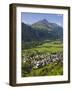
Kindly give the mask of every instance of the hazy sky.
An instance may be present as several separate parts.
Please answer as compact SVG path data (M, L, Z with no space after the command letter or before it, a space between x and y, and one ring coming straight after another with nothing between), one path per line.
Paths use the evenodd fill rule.
M58 24L58 25L63 26L63 15L61 14L51 14L37 13L32 13L22 12L21 15L21 22L25 22L23 23L30 25L40 20L46 19L47 21Z

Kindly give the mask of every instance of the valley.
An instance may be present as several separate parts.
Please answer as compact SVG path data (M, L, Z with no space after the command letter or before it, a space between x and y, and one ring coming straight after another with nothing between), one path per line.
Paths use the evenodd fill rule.
M22 76L26 77L29 76L41 76L50 75L48 76L57 75L62 75L63 73L63 46L61 41L45 41L45 42L39 45L32 48L28 49L22 51L22 61L23 59L22 64Z
M22 48L21 54L22 58L21 67L22 71L21 69L22 72L21 72L22 77L40 76L48 76L63 75L63 28L58 25L57 24L48 22L46 19L44 19L42 20L37 22L31 25L28 25L24 23L22 23L22 44L21 42Z

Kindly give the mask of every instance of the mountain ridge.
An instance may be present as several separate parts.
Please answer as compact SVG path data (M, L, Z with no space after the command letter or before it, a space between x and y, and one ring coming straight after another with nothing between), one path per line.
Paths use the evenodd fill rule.
M27 41L38 41L45 40L50 39L48 40L57 39L62 39L63 37L63 28L56 24L55 23L51 23L45 19L41 20L35 23L30 26L22 22L22 40L26 42Z

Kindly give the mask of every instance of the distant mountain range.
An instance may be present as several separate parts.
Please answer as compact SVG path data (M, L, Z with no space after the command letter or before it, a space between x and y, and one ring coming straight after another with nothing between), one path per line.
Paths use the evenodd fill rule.
M62 40L63 38L63 28L60 26L54 23L51 23L46 20L47 19L42 19L44 20L41 20L31 25L28 25L22 22L21 24L22 26L22 41L26 42L37 41L50 40L56 40L57 39Z

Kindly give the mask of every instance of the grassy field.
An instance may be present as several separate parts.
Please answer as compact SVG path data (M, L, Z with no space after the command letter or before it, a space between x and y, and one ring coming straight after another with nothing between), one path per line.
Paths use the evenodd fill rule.
M22 52L22 77L37 76L48 76L59 75L63 75L63 64L61 60L60 62L60 60L49 63L50 64L40 65L39 67L35 68L34 67L35 64L34 63L36 60L36 63L42 61L43 60L44 62L45 58L49 58L46 56L49 55L61 53L62 55L63 51L63 45L62 41L56 40L58 41L49 41L39 42L35 43L37 42L28 43L27 42L25 46L21 46L23 47Z

